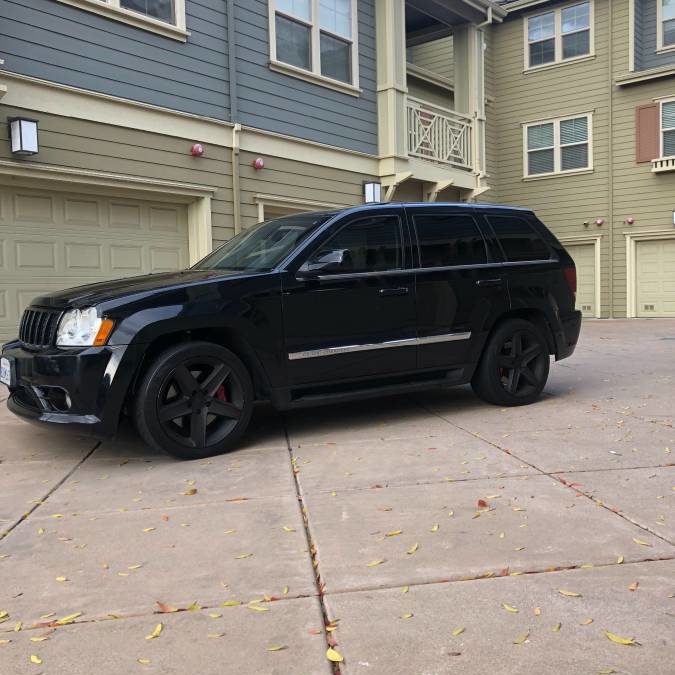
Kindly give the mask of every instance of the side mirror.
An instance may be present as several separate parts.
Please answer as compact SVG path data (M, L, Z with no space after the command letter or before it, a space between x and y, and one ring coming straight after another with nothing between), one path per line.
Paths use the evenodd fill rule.
M315 278L321 274L328 274L343 271L350 258L348 249L337 249L336 250L319 252L316 256L305 262L299 269L297 273L299 277L308 278Z

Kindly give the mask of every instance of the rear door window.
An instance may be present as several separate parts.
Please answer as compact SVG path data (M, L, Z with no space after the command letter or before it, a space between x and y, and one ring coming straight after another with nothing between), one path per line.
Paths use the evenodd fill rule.
M487 255L485 242L477 224L473 217L469 215L446 213L436 213L432 214L416 214L412 216L418 236L421 266L425 268L480 264L487 264Z
M501 215L486 215L487 220L493 228L503 249L507 261L514 262L521 262L550 259L551 255L550 249L542 237L526 219L517 216Z

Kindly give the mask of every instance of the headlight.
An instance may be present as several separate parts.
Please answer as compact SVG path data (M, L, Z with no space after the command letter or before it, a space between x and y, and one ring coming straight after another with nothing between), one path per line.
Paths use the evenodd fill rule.
M92 307L82 310L76 309L66 312L59 322L56 341L57 346L100 346L105 344L112 330L113 320L98 317L96 309Z

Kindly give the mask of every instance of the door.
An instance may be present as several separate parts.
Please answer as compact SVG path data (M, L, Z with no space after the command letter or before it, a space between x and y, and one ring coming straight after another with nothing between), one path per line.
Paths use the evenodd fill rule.
M53 291L99 281L152 272L168 271L185 267L189 262L188 247L187 206L179 203L149 201L131 197L106 196L92 193L78 193L0 185L0 324L0 343L16 337L21 314L34 297Z
M437 207L413 207L407 209L419 242L419 262L416 274L418 335L418 366L424 369L466 366L474 362L485 339L489 323L495 316L508 310L509 304L506 280L502 278L502 270L479 226L479 219L465 210Z
M366 377L382 377L414 370L416 365L416 325L413 274L409 269L410 247L401 209L393 207L367 216L354 214L334 224L315 246L291 266L283 280L283 308L289 382L290 386L335 382Z
M595 244L576 244L565 245L566 249L573 259L575 263L577 276L577 285L576 308L581 311L584 317L595 317L598 309L596 306L596 267Z
M641 317L675 317L675 238L641 241L636 242L636 316Z

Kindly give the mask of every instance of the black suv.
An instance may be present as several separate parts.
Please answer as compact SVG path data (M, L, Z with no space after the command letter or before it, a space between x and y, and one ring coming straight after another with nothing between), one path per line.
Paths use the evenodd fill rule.
M502 406L529 404L538 398L546 382L551 354L558 360L572 355L580 330L581 314L575 310L576 272L570 255L530 210L491 205L408 203L382 204L288 216L262 223L238 235L188 270L137 277L79 287L35 299L22 317L19 339L3 346L1 379L10 387L9 409L17 415L42 422L75 425L100 437L115 434L121 414L129 412L145 442L181 458L199 458L229 450L246 430L255 400L269 400L278 410L470 382L481 399Z

